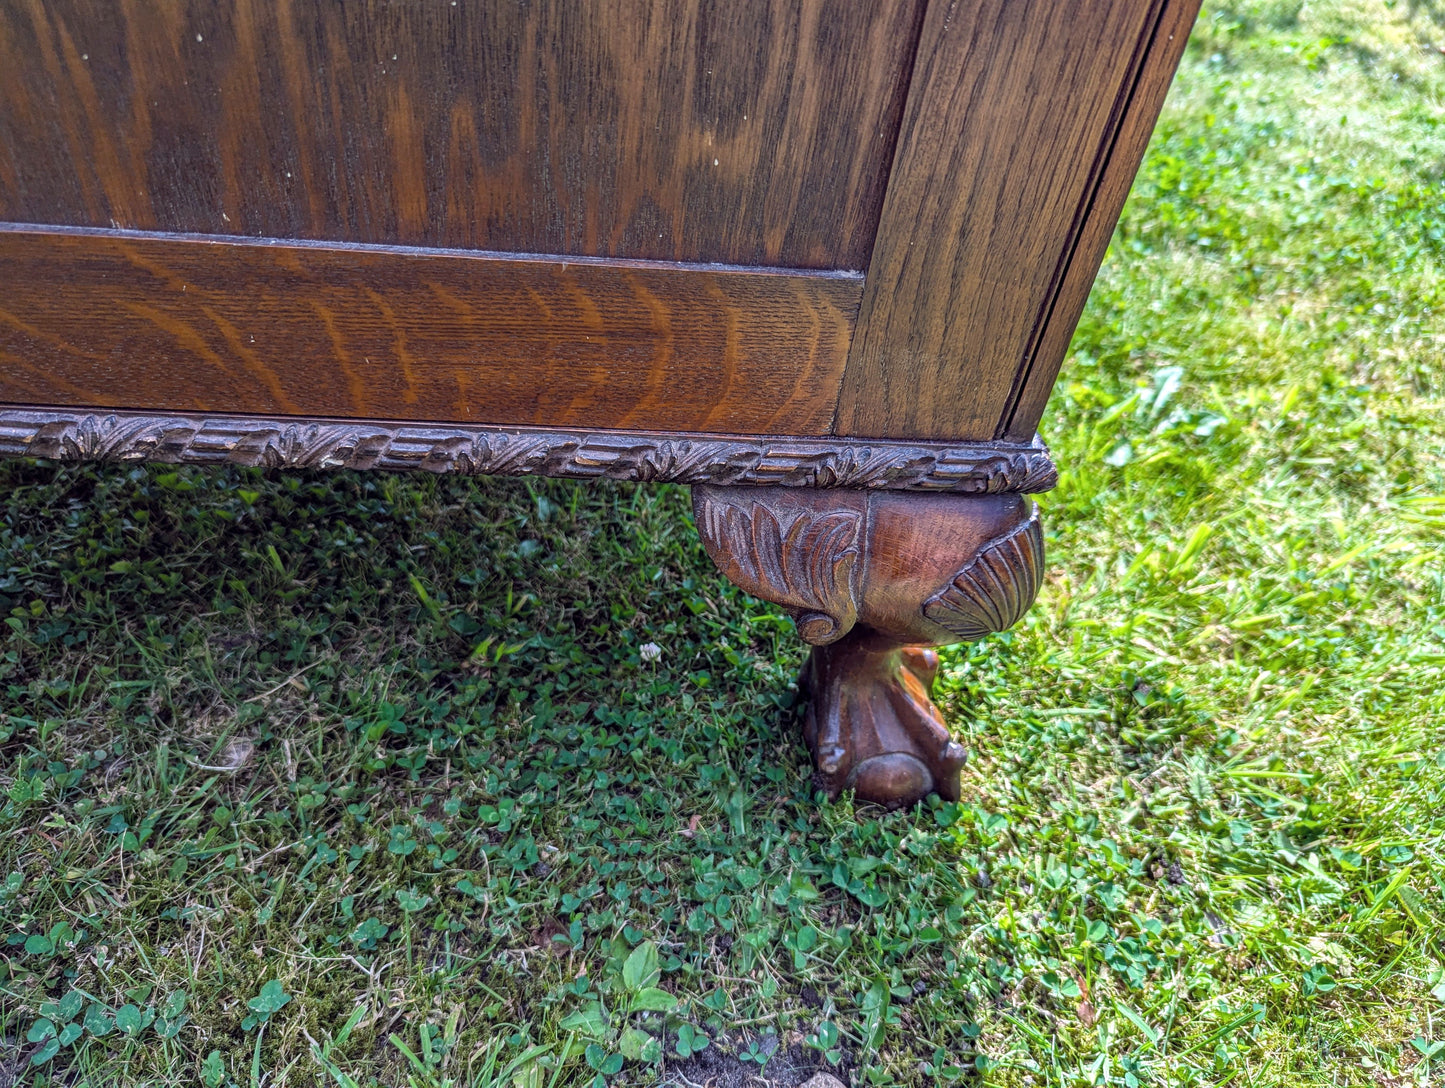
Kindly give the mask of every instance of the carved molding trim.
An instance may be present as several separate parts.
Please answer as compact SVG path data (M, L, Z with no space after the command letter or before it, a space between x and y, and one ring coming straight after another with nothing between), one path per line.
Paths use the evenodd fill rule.
M817 646L837 641L854 626L858 613L854 578L862 556L863 512L849 509L818 511L802 508L776 514L765 503L725 498L706 488L694 490L694 508L699 531L710 554L730 579L751 594L784 606L792 613L800 638Z
M882 440L814 439L452 425L411 425L362 421L232 417L221 415L157 415L138 412L47 408L0 408L0 456L24 456L66 460L154 461L275 467L417 470L445 473L548 476L705 484L973 493L1042 492L1055 486L1058 476L1046 448L1038 438L1030 445L912 443Z
M1005 630L1021 619L1036 597L1044 572L1043 537L1038 509L1035 505L1029 518L1004 535L989 542L954 578L951 583L926 601L922 610L926 617L965 641L977 640L988 634Z

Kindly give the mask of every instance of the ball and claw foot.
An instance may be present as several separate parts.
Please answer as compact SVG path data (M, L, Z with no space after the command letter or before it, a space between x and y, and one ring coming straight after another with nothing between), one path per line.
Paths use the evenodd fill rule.
M809 697L803 733L814 758L816 783L832 796L851 789L857 799L893 808L914 804L932 792L947 800L959 800L965 751L952 738L929 693L938 668L938 655L929 647L976 639L1014 624L1033 601L1042 575L1042 534L1034 503L1019 494L969 495L698 486L693 489L695 519L711 558L728 578L752 594L789 608L803 638L814 646L802 678Z
M853 789L855 796L893 808L911 805L935 792L945 800L959 800L965 749L954 741L929 694L938 669L938 654L925 646L903 646L866 628L855 628L837 643L812 649L802 680L809 696L803 735L815 762L814 783L830 795Z

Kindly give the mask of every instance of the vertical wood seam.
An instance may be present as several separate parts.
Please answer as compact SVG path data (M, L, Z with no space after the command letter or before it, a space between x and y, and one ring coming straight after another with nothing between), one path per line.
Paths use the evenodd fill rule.
M908 106L913 89L918 57L923 44L922 32L932 0L920 0L917 6L912 47L908 54L906 75L902 82L902 94L897 126L892 136L892 147L887 159L887 168L878 205L878 214L873 223L873 242L866 267L861 270L864 274L864 283L850 335L845 359L850 358L859 333L862 299L867 297L868 278L872 273L874 258L879 248L883 216L902 147L902 134L908 115ZM826 433L831 436L837 434L838 415L844 391L841 380Z
M1103 143L1091 169L1091 180L1082 200L1082 211L1072 219L1069 238L1051 279L1048 294L1031 328L1025 352L1017 370L1002 415L994 433L996 439L1010 430L1023 392L1034 369L1038 346L1050 324L1065 280L1074 259L1083 230L1092 215L1105 176L1116 151L1119 137L1135 100L1167 10L1170 0L1156 0L1150 32L1140 38L1140 48L1134 53L1132 74L1123 87L1111 113L1107 139Z

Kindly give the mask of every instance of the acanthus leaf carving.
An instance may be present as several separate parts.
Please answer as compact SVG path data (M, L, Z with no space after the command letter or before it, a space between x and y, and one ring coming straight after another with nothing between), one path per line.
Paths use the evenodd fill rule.
M0 455L77 460L163 461L177 463L229 463L267 467L355 468L509 475L535 474L584 479L597 478L659 482L986 494L1045 491L1056 483L1056 473L1043 443L959 445L875 440L560 430L536 428L196 415L156 415L136 411L0 407Z
M732 581L751 594L785 607L792 613L801 638L816 646L838 641L857 621L856 575L861 561L863 517L859 510L844 509L819 512L804 508L776 513L764 503L719 494L701 486L693 491L699 529L709 553Z

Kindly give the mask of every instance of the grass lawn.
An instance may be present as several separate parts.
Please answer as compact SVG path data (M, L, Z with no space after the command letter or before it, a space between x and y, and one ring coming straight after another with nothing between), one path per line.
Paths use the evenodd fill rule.
M810 796L793 683L804 652L781 613L732 590L706 561L680 488L29 463L0 465L0 1072L8 1085L401 1086L740 1085L745 1074L790 1087L822 1066L856 1085L1422 1085L1445 1080L1445 17L1425 1L1236 2L1207 5L1044 423L1064 475L1045 506L1051 575L1036 607L1015 631L945 653L939 699L970 754L962 801L892 815Z

